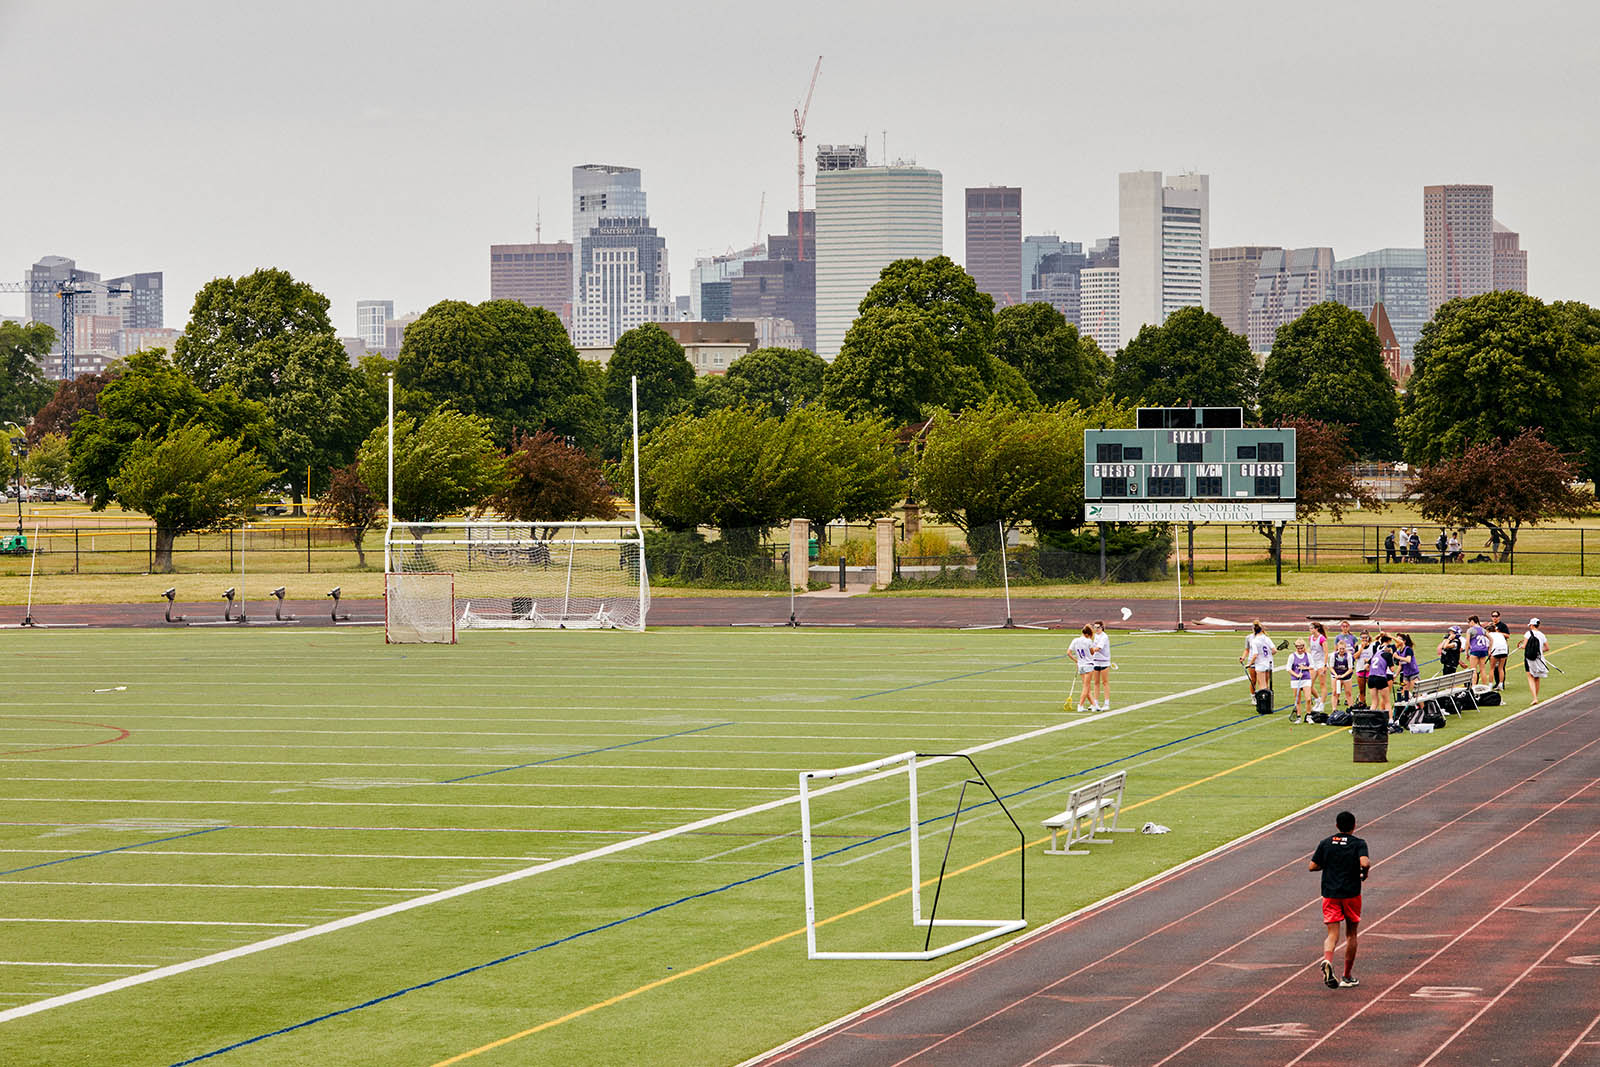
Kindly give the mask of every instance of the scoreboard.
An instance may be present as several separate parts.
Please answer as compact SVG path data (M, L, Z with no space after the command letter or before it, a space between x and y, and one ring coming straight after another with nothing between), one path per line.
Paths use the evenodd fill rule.
M1280 428L1244 428L1241 409L1141 408L1136 429L1086 429L1084 460L1085 521L1184 522L1293 521L1295 503L1295 430Z

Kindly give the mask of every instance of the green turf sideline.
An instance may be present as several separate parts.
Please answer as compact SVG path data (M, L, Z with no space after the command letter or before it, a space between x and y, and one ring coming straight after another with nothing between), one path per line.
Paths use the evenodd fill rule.
M1503 718L1480 727L1437 748L1425 752L1381 773L1289 814L1134 884L1083 906L943 970L739 1063L735 1067L756 1067L825 1033L974 967L1091 912L1107 907L1152 885L1212 859L1320 809L1328 807L1381 781L1420 765L1441 754L1530 714L1543 710L1556 701L1574 695L1600 683L1596 677Z
M233 948L0 1011L0 1024L107 994L353 927L422 907L685 834L798 803L797 794L617 842L577 854L432 893ZM1209 684L974 746L951 755L924 762L924 768L964 755L973 755L1007 745L1022 742L1238 683L1239 677L1231 677ZM813 797L859 785L863 782L904 772L898 769L813 792Z

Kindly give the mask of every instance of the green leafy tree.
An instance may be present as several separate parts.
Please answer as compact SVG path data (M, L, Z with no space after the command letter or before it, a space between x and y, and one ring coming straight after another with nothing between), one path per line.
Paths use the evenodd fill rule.
M189 424L159 438L149 437L136 441L108 488L122 506L148 515L155 525L154 570L165 573L172 571L172 548L176 537L242 520L274 474L235 439L217 439L205 425Z
M1173 312L1162 326L1145 325L1115 358L1110 391L1117 398L1153 406L1238 406L1254 412L1259 369L1245 338L1230 332L1218 317L1194 306Z
M864 522L885 515L906 493L895 431L887 419L873 418L849 419L841 413L814 404L792 410L782 421L776 444L783 449L781 487L785 501L783 518L803 517L811 521L813 529L823 532L831 521Z
M1420 466L1436 465L1474 445L1509 441L1529 429L1542 429L1543 437L1560 453L1581 455L1590 475L1595 474L1597 383L1595 350L1584 343L1585 317L1571 308L1557 309L1525 294L1501 291L1446 302L1424 326L1415 349L1414 372L1401 406L1400 437L1405 459Z
M1355 508L1378 509L1384 502L1356 479L1356 457L1347 426L1306 418L1287 418L1281 424L1296 431L1296 489L1295 512L1296 522L1307 522L1324 513L1335 523L1341 522L1345 511ZM1272 560L1281 561L1284 524L1263 521L1255 523L1257 531L1267 540ZM1193 571L1191 535L1191 580Z
M616 453L626 453L632 412L631 379L637 376L640 434L691 406L695 389L695 373L681 346L658 325L648 324L625 332L617 341L606 369L604 400L616 430Z
M441 409L423 418L396 413L394 449L394 518L403 523L427 523L474 509L508 485L507 462L496 446L489 421L481 416L465 415L450 409ZM387 495L387 426L378 426L361 446L358 462L362 478L375 494Z
M317 517L331 521L346 531L358 554L358 567L365 569L364 536L384 519L384 502L382 497L371 488L361 476L358 462L353 462L343 467L329 471L328 487L319 499L313 513Z
M801 405L821 398L827 363L808 349L763 348L739 357L729 367L722 379L737 398L751 405L765 405L778 415L785 415Z
M612 520L618 515L614 495L596 459L548 430L533 435L519 434L508 456L509 484L485 501L485 509L494 511L507 520L534 522L556 522L585 519Z
M586 393L579 357L558 317L544 308L530 308L513 300L495 300L476 305L459 301L443 301L430 308L407 329L396 365L396 382L409 392L408 403L430 407L443 405L488 419L496 440L509 443L515 430L550 429L557 433L584 436L594 431L575 401Z
M992 399L957 416L939 414L929 426L915 471L915 484L922 499L941 521L951 522L966 533L969 547L977 554L998 548L1002 523L1008 530L1027 522L1041 529L1074 528L1083 522L1083 431L1087 425L1133 425L1133 411L1106 401L1086 409L1071 403L1029 413Z
M31 444L47 434L70 435L78 419L84 414L98 412L98 393L121 371L116 363L104 371L80 374L72 380L60 382L49 400L37 411L28 427L28 438Z
M222 277L205 284L196 296L185 331L175 342L174 362L202 388L210 391L223 383L222 368L258 344L299 334L333 334L328 298L284 270L264 267L240 278Z
M1591 490L1580 485L1581 464L1561 453L1536 430L1526 430L1505 442L1489 441L1468 446L1461 454L1420 468L1411 494L1425 520L1461 528L1482 526L1498 533L1508 553L1513 551L1521 527L1556 519L1577 519L1595 503Z
M62 435L52 433L40 437L31 444L27 460L24 465L25 474L31 484L59 487L69 484L70 450L68 439Z
M55 341L55 331L45 324L35 323L24 326L11 322L0 322L0 423L11 421L23 424L50 399L54 387L45 379L41 368Z
M1297 418L1350 427L1350 442L1358 455L1370 458L1393 458L1399 454L1396 427L1400 409L1394 381L1383 361L1381 345L1372 326L1360 312L1331 301L1315 305L1293 321L1279 328L1261 375L1259 397L1262 422L1273 425Z
M1077 329L1054 307L1046 303L1034 302L1003 307L995 313L992 355L1019 372L1042 404L1051 405L1067 401L1090 405L1104 398L1112 373L1112 362L1092 339L1080 336Z
M971 275L945 255L926 260L912 258L897 260L888 265L860 303L859 311L862 316L875 309L918 311L935 340L956 367L965 367L988 384L991 369L989 358L995 323L993 298L979 289Z
M838 356L824 371L823 400L828 407L852 416L882 416L900 425L917 420L926 407L962 408L982 398L981 384L974 373L956 366L947 350L941 347L920 310L882 307L866 310L848 330Z
M245 450L258 451L273 430L261 404L242 398L228 386L206 392L170 362L163 351L155 350L136 353L125 361L122 373L97 393L97 411L83 414L74 425L70 439L72 485L90 498L94 510L102 510L117 498L110 484L137 443L143 441L156 442L179 429L192 425L204 426L217 439L238 440Z

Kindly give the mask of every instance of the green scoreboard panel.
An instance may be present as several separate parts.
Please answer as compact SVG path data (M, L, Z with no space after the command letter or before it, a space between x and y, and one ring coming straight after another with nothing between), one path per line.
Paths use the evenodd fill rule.
M1087 521L1207 522L1293 521L1295 495L1295 431L1289 428L1242 428L1239 409L1140 409L1140 428L1085 430L1085 517Z

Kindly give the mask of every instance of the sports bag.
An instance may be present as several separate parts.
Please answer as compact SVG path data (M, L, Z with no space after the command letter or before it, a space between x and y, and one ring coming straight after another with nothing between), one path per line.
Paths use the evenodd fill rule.
M1487 707L1500 706L1502 702L1501 694L1489 687L1481 686L1475 686L1473 692L1473 698L1477 707Z
M1351 712L1347 710L1336 710L1327 714L1326 725L1337 727L1343 727L1352 725L1353 721L1353 716Z
M1273 691L1269 688L1256 690L1254 696L1256 713L1260 715L1273 714Z

